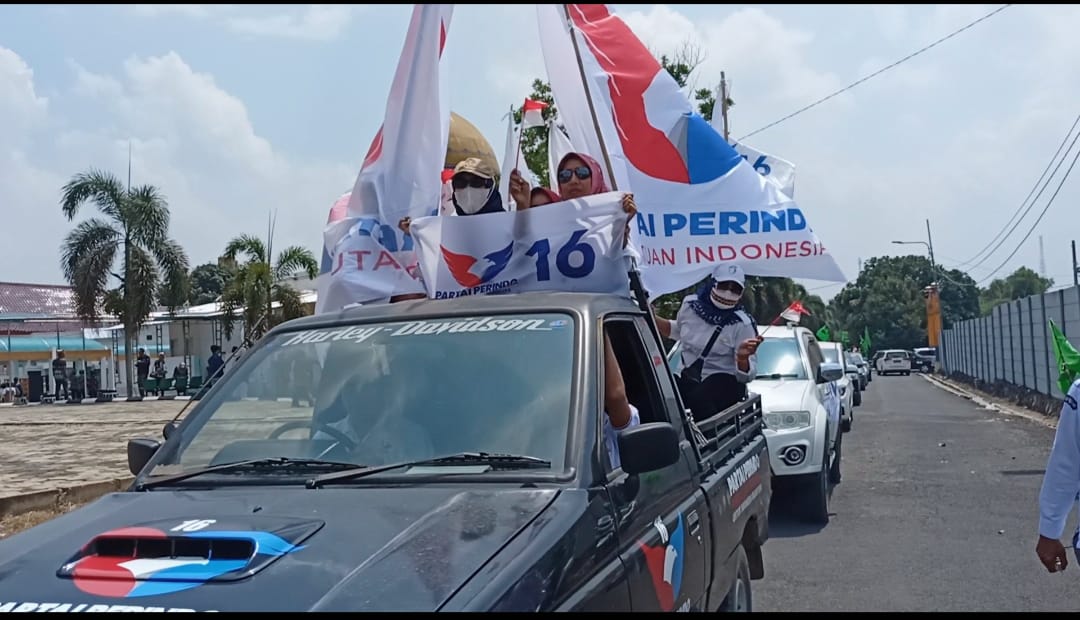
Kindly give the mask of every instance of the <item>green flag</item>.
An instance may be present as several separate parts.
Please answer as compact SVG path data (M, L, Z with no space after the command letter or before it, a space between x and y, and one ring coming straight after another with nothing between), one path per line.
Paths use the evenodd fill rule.
M863 335L860 340L860 348L864 356L868 356L871 349L871 339L868 330L868 326L864 326L864 331Z
M816 331L816 336L819 341L826 342L830 341L831 335L830 331L827 325L824 325Z
M1080 354L1066 338L1054 322L1050 319L1049 324L1053 339L1054 352L1059 372L1059 386L1063 394L1067 394L1072 384L1080 373Z
M840 331L840 340L844 347L848 347L850 343L848 333L846 330Z

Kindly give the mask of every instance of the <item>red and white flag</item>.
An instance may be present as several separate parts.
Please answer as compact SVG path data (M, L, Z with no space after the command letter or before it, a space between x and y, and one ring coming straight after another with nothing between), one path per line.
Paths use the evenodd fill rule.
M397 227L403 217L417 218L438 213L443 188L439 173L443 168L449 133L450 109L443 85L445 77L440 61L453 11L451 4L415 4L388 98L383 123L368 150L348 201L347 217L327 226L324 232L324 245L331 260L325 298L321 296L318 305L322 312L334 312L349 304L386 302L394 295L424 292L411 239Z
M526 98L524 102L523 109L522 127L525 128L539 127L544 125L543 110L549 106L546 102L534 100Z
M793 302L779 315L778 319L782 318L791 323L799 324L801 315L811 316L810 312L806 310L799 300Z
M710 273L717 263L739 263L748 275L791 277L846 282L845 276L811 226L808 215L775 184L762 177L694 109L673 78L620 18L603 4L537 5L541 44L553 97L561 120L574 144L599 160L613 189L633 193L638 210L631 234L631 245L641 258L639 266L645 288L658 295L689 287Z

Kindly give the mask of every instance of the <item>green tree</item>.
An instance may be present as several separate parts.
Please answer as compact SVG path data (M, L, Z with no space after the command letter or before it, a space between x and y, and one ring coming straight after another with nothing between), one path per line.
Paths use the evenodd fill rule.
M254 342L275 324L305 315L299 292L287 283L287 279L300 272L314 280L318 273L318 263L310 250L297 246L290 246L279 253L274 264L270 265L270 253L261 239L250 235L242 235L230 240L223 257L234 262L239 255L243 255L247 261L238 265L235 272L226 285L222 295L225 336L230 339L232 332L232 324L239 312L244 324L247 336ZM271 308L274 303L280 304L280 311L275 314Z
M92 170L77 174L62 188L61 208L68 221L74 220L84 202L92 202L103 217L93 217L79 223L66 237L61 247L64 277L73 288L77 315L88 323L95 323L104 311L115 315L124 326L126 377L134 377L132 344L140 327L151 313L159 296L172 305L183 299L189 259L179 244L168 237L170 214L166 199L156 187L150 185L128 188L110 172ZM128 397L135 395L134 381L128 381ZM109 288L114 279L119 286Z
M933 282L938 282L943 328L950 328L955 322L979 316L978 286L968 275L960 270L935 268L926 257L909 255L896 257L889 256L872 258L866 262L856 281L846 285L830 302L830 308L839 328L851 334L854 342L866 329L875 347L913 349L927 344L924 288Z
M207 263L196 266L192 271L190 276L191 286L189 300L190 305L198 305L210 303L217 301L224 291L226 285L232 275L229 270L215 263Z
M1052 279L1042 277L1036 272L1027 267L1022 266L1005 278L993 280L987 287L980 292L981 315L989 315L993 308L1000 304L1034 295L1044 294L1054 283Z

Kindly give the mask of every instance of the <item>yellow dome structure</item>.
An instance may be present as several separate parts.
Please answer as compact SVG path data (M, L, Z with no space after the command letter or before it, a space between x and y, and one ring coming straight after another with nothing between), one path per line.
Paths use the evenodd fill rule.
M495 170L500 170L499 164L492 147L475 126L456 113L451 112L451 119L447 151L444 166L450 170L464 159L471 157L479 158Z

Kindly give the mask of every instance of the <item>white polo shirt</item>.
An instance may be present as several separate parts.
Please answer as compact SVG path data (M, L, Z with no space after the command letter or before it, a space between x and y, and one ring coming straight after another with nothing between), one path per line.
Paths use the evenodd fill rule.
M618 448L617 436L617 432L640 424L639 410L630 404L631 418L628 424L620 428L615 428L612 424L606 410L603 415L603 436L608 453L612 469L618 469L621 465L621 461Z
M1054 442L1047 464L1039 499L1040 512L1039 535L1058 540L1062 536L1068 517L1080 494L1080 429L1078 405L1080 398L1080 379L1071 386L1060 414ZM1074 546L1077 546L1077 540L1074 536ZM1080 536L1080 527L1076 533Z
M737 368L735 354L740 343L757 335L750 317L741 310L737 312L742 321L724 327L720 333L703 365L701 376L702 380L715 373L723 373L733 375L742 383L748 383L756 377L756 354L749 357L749 372L743 372ZM685 367L695 362L703 352L716 327L708 323L697 314L690 305L697 296L687 296L683 301L675 321L671 321L671 339L682 342L682 362Z

